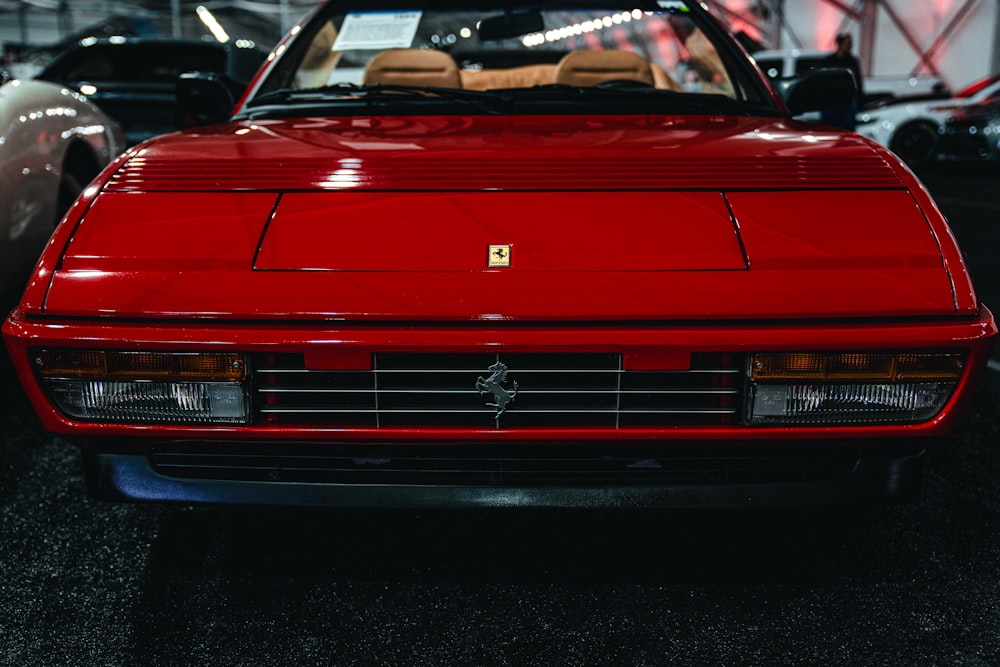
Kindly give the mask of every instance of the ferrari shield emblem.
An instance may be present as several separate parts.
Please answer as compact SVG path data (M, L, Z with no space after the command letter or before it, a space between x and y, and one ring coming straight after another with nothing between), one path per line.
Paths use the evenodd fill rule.
M488 268L503 268L511 266L511 245L489 245Z

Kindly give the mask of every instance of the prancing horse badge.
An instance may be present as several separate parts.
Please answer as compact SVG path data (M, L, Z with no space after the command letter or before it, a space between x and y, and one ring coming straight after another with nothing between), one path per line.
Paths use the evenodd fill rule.
M505 268L511 266L511 245L489 245L488 268Z
M491 394L495 402L486 404L497 409L495 418L497 422L507 409L509 404L514 402L518 389L517 381L511 381L511 389L505 389L503 385L507 381L508 367L499 360L489 367L490 374L488 378L478 377L476 387L480 394Z

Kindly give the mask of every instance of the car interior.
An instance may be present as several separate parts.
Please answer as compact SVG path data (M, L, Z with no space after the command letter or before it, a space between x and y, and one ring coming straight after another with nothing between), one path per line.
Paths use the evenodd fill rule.
M455 88L484 91L496 89L528 87L547 84L559 84L580 87L592 86L611 81L631 81L659 88L681 91L681 87L659 66L651 63L636 53L620 50L572 51L553 64L542 63L503 68L479 69L461 69L451 55L441 51L417 49L390 49L373 56L365 69L362 84L410 85Z
M527 88L546 85L588 87L622 81L676 92L697 92L734 96L734 87L725 65L708 38L696 27L660 17L614 39L599 36L548 40L538 31L539 43L529 43L531 36L518 32L527 26L492 25L516 20L506 15L483 19L474 33L469 28L463 37L477 35L481 49L451 34L452 42L433 42L440 38L429 25L407 48L401 44L387 48L343 45L339 36L346 32L333 18L312 35L295 72L291 88L308 89L344 84L425 86L480 91ZM581 17L561 18L567 22Z

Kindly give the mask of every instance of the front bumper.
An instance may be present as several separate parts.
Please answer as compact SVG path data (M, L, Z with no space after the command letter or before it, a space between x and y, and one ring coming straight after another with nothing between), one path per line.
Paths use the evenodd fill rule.
M498 473L497 459L477 459L458 475L439 474L458 471L432 462L438 480L424 471L406 470L403 476L362 479L366 476L330 472L336 464L298 457L293 465L288 457L262 465L260 454L240 455L253 457L243 469L213 453L209 466L198 468L177 463L184 454L154 455L84 452L88 493L101 500L285 506L392 508L689 508L756 508L842 504L883 501L906 502L919 497L925 452L897 452L881 456L865 454L846 461L841 451L815 457L800 454L795 462L772 456L756 459L741 467L717 457L715 467L705 465L706 459L676 459L654 470L664 459L636 459L632 466L646 466L625 483L613 473L603 482L600 470L573 470L573 475L558 477L549 471L519 471ZM561 459L563 471L589 464ZM376 455L363 460L376 463L390 460ZM765 459L779 464L767 467Z

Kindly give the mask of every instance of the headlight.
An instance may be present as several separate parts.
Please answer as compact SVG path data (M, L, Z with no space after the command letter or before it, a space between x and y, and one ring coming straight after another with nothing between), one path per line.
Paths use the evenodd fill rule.
M799 424L822 425L857 425L915 423L930 420L939 413L951 396L963 372L965 355L955 352L907 353L797 353L763 353L751 355L749 372L750 388L748 423L760 425Z
M67 349L48 349L36 351L35 363L44 385L58 408L73 418L90 421L141 423L211 424L244 424L249 422L249 396L245 355L238 353L191 353L135 352Z

